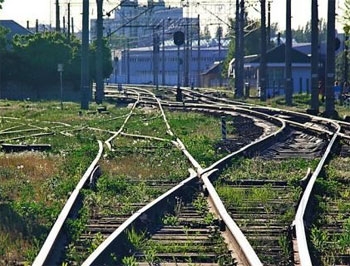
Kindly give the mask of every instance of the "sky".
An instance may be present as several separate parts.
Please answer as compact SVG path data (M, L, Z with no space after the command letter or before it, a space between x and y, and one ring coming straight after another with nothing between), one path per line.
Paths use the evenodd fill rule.
M2 9L0 9L0 19L11 19L26 27L28 20L31 28L34 27L37 18L40 24L55 25L55 0L5 0ZM174 6L178 6L182 3L188 2L190 7L188 12L201 14L201 18L208 23L214 24L223 23L218 18L226 21L227 16L234 17L235 7L235 0L165 0L166 5ZM292 0L292 28L296 29L299 26L304 26L311 16L311 0ZM82 0L60 0L61 9L60 14L62 16L67 15L67 7L66 3L71 2L71 14L74 18L74 22L78 31L81 27L81 22L82 18L81 14L82 4ZM285 0L272 0L271 7L271 19L272 23L277 22L280 30L284 31L285 23ZM246 0L246 2L256 3L256 5L249 8L249 16L259 18L259 8L258 0ZM326 19L327 13L327 6L328 0L318 0L319 6L319 16ZM104 8L106 12L109 11L119 3L119 1L111 0L104 0ZM90 18L96 18L96 1L90 0ZM341 18L344 0L336 0L336 12ZM337 28L339 32L343 31L340 23L337 23ZM143 4L146 0L139 0L139 4ZM156 2L159 0L153 0Z

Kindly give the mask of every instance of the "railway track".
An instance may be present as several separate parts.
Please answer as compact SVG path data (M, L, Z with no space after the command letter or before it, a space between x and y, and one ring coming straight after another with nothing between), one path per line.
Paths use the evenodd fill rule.
M348 165L349 151L348 132L347 125L341 130L345 133L340 140L334 156L329 161L324 171L320 176L316 184L315 194L313 198L313 204L316 211L312 217L312 223L309 229L309 237L311 245L312 263L319 265L338 265L336 266L350 265L350 256L349 243L350 230L349 197L349 191L350 179Z
M85 220L84 230L74 239L68 244L61 261L70 265L80 265L88 256L94 248L105 240L110 235L133 214L160 195L167 191L178 183L162 180L152 180L128 179L121 177L117 177L114 181L112 185L109 189L114 189L114 193L109 193L108 197L103 197L102 193L107 193L109 192L102 189L94 191L88 190L85 193L83 203L85 213L80 213L80 219ZM71 233L80 233L75 231L74 219L67 223L72 226ZM138 193L138 196L132 196L131 193Z
M224 193L222 197L225 205L230 215L240 228L249 241L264 265L293 265L291 248L292 240L292 234L290 225L292 220L294 210L296 206L295 200L298 195L299 190L295 187L288 186L287 182L283 181L253 180L244 180L233 182L226 180L220 180L220 184L217 184L217 188L220 192ZM241 198L238 202L232 202L232 198L238 199ZM229 191L230 195L225 194Z
M159 264L164 265L186 265L190 264L199 265L237 265L237 261L233 258L226 245L220 231L220 223L208 210L206 199L200 194L196 193L192 199L178 199L175 212L168 213L163 217L162 222L151 234L147 240L139 246L133 246L134 248L131 252L135 257L135 259L139 265Z
M109 92L109 99L120 97L130 104L130 112L123 117L125 123L120 123L119 128L103 128L98 125L85 128L103 138L99 142L100 154L90 166L79 183L69 207L65 207L53 229L47 239L33 265L44 265L51 262L55 264L66 263L70 265L101 265L105 264L128 265L230 265L298 265L299 250L292 250L299 231L295 228L300 220L296 215L311 182L316 176L304 178L309 164L317 172L329 143L336 130L336 122L300 114L242 104L208 94L186 92L184 104L173 102L174 92L161 99L145 88L126 88L124 92ZM225 117L229 127L235 129L228 132L226 138L218 141L214 149L217 153L217 160L207 165L198 163L168 122L163 107L173 111L197 112L220 118ZM107 183L107 179L116 178L111 166L107 161L122 159L124 154L141 153L140 157L134 156L139 161L169 147L177 148L188 163L181 164L181 175L168 180L166 175L146 178L136 174L120 176L119 183ZM264 176L237 178L235 172L229 171L237 158L261 159L263 169L270 160L279 164L292 158L303 160L304 164L293 179L289 179L290 171L285 172L278 177L268 174ZM125 191L125 182L129 184L129 193L138 195L137 199L123 202L122 198ZM160 121L164 123L164 132L157 132L151 127ZM142 125L138 131L129 131L131 122ZM52 131L75 134L64 126L64 131L58 129ZM209 178L215 185L217 192L212 190ZM347 258L339 253L339 263ZM59 258L55 257L50 250L60 253ZM70 243L61 241L66 237L70 238ZM99 174L96 170L98 164L102 168ZM346 184L340 194L346 194ZM225 190L230 191L230 198L225 194ZM102 142L108 150L103 152ZM186 178L188 168L190 168L190 176ZM26 135L23 139L37 137ZM137 114L140 107L145 111ZM135 145L142 145L135 149L131 147ZM39 133L48 130L40 128ZM102 190L107 196L102 197ZM12 131L15 138L17 133Z

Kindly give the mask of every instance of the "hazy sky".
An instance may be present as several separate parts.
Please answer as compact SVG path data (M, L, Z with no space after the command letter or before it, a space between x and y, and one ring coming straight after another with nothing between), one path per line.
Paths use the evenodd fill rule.
M37 18L40 24L48 24L55 25L55 0L5 0L3 4L3 8L0 12L0 19L10 19L14 20L25 27L28 20L33 27ZM182 0L182 3L188 2L191 6L191 16L194 12L201 13L201 19L204 18L213 23L220 17L224 20L228 16L234 17L235 0ZM292 0L292 28L296 28L300 25L304 25L310 20L311 14L311 0ZM66 3L71 2L71 14L74 18L75 25L80 28L82 17L81 19L82 0L60 0L61 9L60 14L62 16L67 15L67 7ZM278 22L280 30L283 30L285 26L285 0L273 0L271 6L271 22ZM259 17L259 7L258 0L246 0L246 3L256 3L255 7L249 7L249 15L253 17ZM319 0L319 16L325 18L327 13L327 6L328 0ZM119 3L119 1L111 0L104 0L104 9L108 11ZM90 18L96 17L96 1L90 0ZM341 17L344 0L336 0L336 10L340 17ZM180 5L181 0L165 0L166 4L173 6ZM337 27L340 32L341 27L339 23ZM146 1L139 0L140 5ZM207 12L208 10L213 12Z

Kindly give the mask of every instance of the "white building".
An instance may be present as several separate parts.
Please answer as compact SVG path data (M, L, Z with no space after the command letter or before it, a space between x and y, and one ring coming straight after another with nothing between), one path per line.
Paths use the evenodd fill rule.
M153 49L153 47L143 47L124 50L119 53L115 53L114 67L114 71L110 78L110 82L119 83L144 84L175 85L188 86L201 86L201 75L211 69L216 62L221 62L226 58L228 50L227 42L223 42L225 45L214 42L210 44L206 41L202 41L199 50L198 45L190 47L187 51L183 44L179 48L175 45L167 46L160 46L159 51Z

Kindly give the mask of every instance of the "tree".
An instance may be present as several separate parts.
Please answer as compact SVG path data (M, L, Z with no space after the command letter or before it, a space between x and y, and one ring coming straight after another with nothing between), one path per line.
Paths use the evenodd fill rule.
M349 58L349 48L350 20L350 0L345 0L344 5L344 12L342 17L341 20L343 24L344 36L344 51L337 56L336 61L336 78L337 80L341 80L344 82L348 82L349 78L349 68L348 64Z
M43 33L37 33L33 35L18 35L14 37L13 44L13 52L17 59L17 69L21 74L16 76L17 79L33 87L42 87L49 82L59 82L57 78L57 65L60 63L64 64L65 81L69 81L78 87L80 83L81 73L81 42L76 38L72 37L69 41L66 36L59 32L45 32ZM110 56L111 52L106 41L103 42L103 56L104 71L103 76L108 77L112 71L112 65ZM90 47L91 57L95 58L96 46L94 42ZM90 64L90 73L95 74L95 64Z
M342 19L344 24L343 28L345 33L349 34L350 32L350 0L345 0L344 3L345 8L344 9L344 13Z
M9 31L5 28L0 26L0 53L2 53L6 50L7 42L6 35Z
M244 55L260 54L260 42L256 41L260 39L260 23L258 20L248 19L248 17L245 21L244 32L245 36L244 47ZM234 18L229 20L229 25L231 25L228 30L227 37L231 37L230 40L227 56L223 64L223 70L222 75L226 77L227 75L230 61L235 57L235 44L236 46L234 28L235 30L235 22ZM278 29L278 25L279 24L275 23L271 25L271 36L276 36ZM270 47L273 45L271 43Z
M19 68L22 74L18 77L24 82L33 86L40 86L52 81L57 80L57 65L62 62L65 66L65 72L69 74L69 66L74 60L76 55L72 47L78 43L74 42L68 43L65 35L58 32L46 32L44 33L39 33L32 35L18 35L14 37L13 44L13 49L19 58ZM75 79L79 77L71 77Z
M102 66L103 72L103 77L105 78L109 77L112 72L113 68L112 64L111 51L109 47L109 43L107 39L104 38L103 41L102 49L103 59L103 68ZM95 40L90 46L90 55L89 62L96 62L96 61L97 44ZM92 79L96 81L96 64L91 63L93 64L90 64L90 74Z
M296 30L292 30L292 35L296 42L302 43L306 43L311 42L311 21L308 21L305 26L299 26ZM318 36L319 41L326 41L327 27L327 23L324 18L320 18L319 21L319 38Z
M211 36L208 25L205 25L205 26L202 33L201 34L201 39L210 39L211 37Z
M231 36L230 43L229 42L228 52L226 57L223 63L222 74L222 76L226 77L228 73L229 65L230 61L235 57L235 44L236 44L234 36L235 36L234 34L235 24L235 20L231 19L229 19L229 22L231 26L229 27L228 36Z
M13 51L7 49L9 45L9 43L6 36L9 31L9 30L5 28L0 26L0 83L4 84L5 83L9 80L14 77L18 75L18 70L17 66L18 58Z
M2 9L2 4L4 1L5 0L0 0L0 9Z

